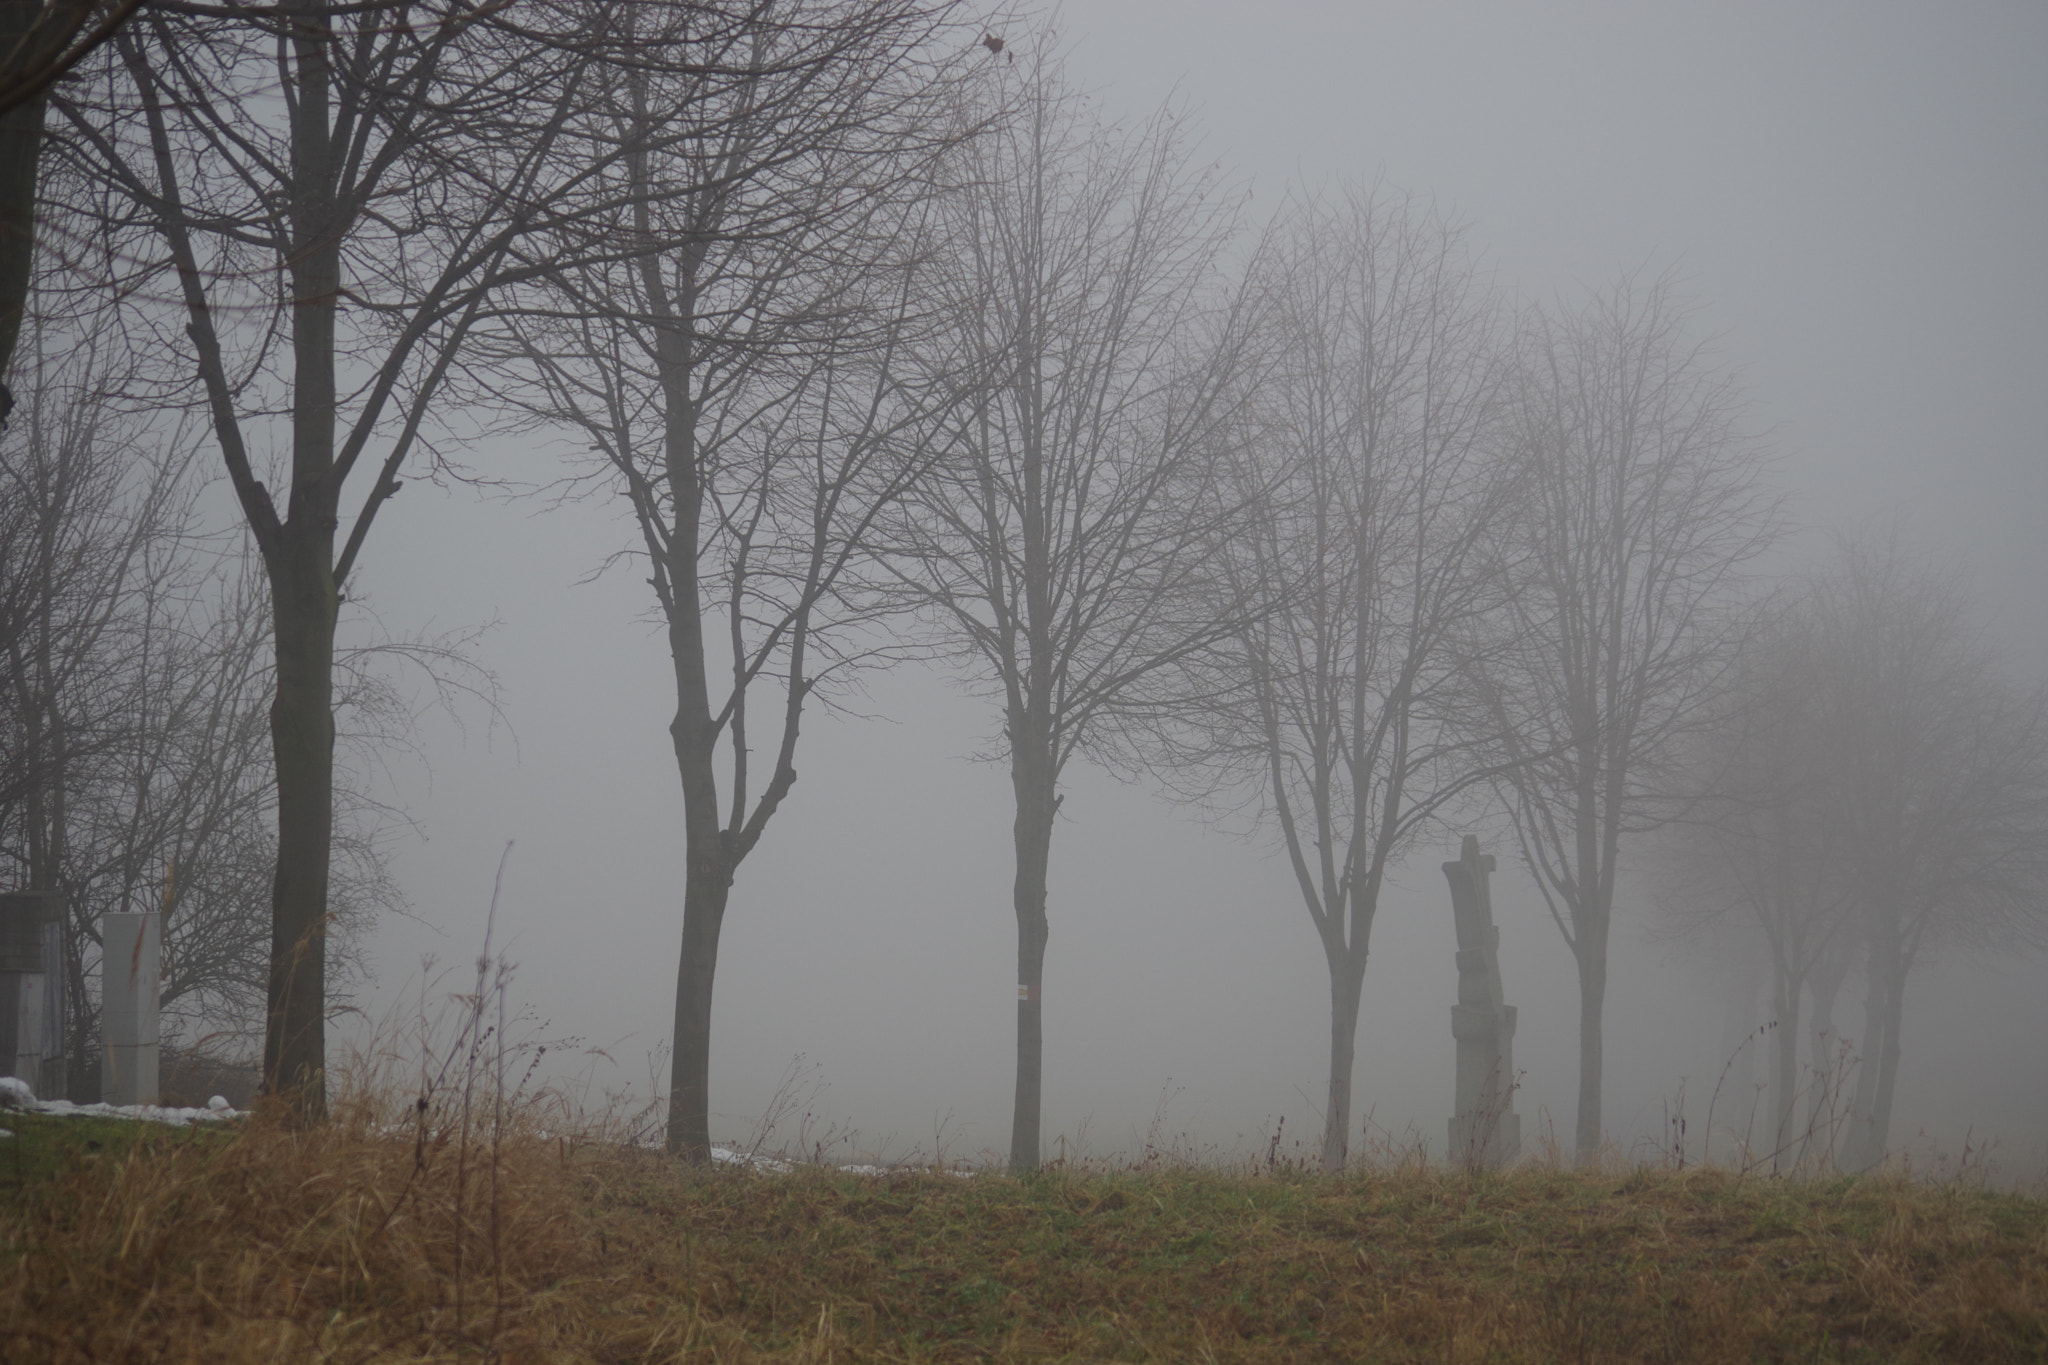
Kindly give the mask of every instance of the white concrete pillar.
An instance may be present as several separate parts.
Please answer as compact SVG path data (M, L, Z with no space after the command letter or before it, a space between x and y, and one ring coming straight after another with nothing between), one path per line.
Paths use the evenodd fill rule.
M108 913L102 917L102 1036L103 1040L102 1095L106 1103L124 1105L159 1103L159 1068L160 914L148 913Z

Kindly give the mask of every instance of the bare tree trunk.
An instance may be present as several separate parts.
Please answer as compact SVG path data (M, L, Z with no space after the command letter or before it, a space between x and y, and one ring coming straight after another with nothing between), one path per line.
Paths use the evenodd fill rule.
M0 99L17 101L0 112L0 375L10 367L31 291L35 250L35 208L47 104L46 92L69 48L81 55L97 42L72 47L91 16L91 0L0 0ZM0 384L0 424L5 422L16 400L10 390Z
M1782 1171L1791 1163L1798 1077L1797 1066L1802 982L1781 963L1774 964L1774 1011L1775 1045L1772 1051L1770 1083L1774 1111L1772 1166L1774 1172Z
M47 100L38 95L0 114L0 373L4 373L12 359L30 291L34 253L34 211ZM0 50L20 48L44 7L41 0L0 0ZM0 421L4 421L14 401L5 388L0 388Z
M1603 1029L1608 1009L1608 910L1589 907L1574 917L1577 931L1570 949L1579 967L1579 1113L1573 1139L1573 1162L1579 1166L1593 1166L1599 1159L1599 1107L1602 1103L1602 1079L1606 1074L1606 1034Z
M1865 1000L1865 1025L1858 1064L1857 1083L1851 1109L1850 1127L1841 1160L1844 1170L1861 1171L1877 1167L1883 1160L1886 1135L1878 1130L1879 1099L1882 1058L1891 1046L1888 1035L1893 1016L1888 999L1894 981L1886 953L1877 945L1882 936L1874 937Z
M324 1119L325 933L333 825L333 660L338 601L334 575L336 516L336 314L341 288L341 242L334 191L338 171L330 126L332 29L324 12L307 11L295 25L291 40L296 61L291 137L291 239L298 248L289 260L293 357L291 499L274 537L260 537L271 589L278 679L270 718L278 791L278 857L273 886L273 934L268 986L264 1079L265 1093L284 1096L301 1120Z
M1605 910L1588 910L1578 917L1577 935L1573 946L1578 968L1580 1009L1579 1085L1576 1114L1575 1165L1588 1169L1597 1163L1601 1147L1604 1062L1604 1002L1608 960L1609 916Z
M1830 1128L1839 1097L1835 1088L1840 1078L1836 1072L1839 1050L1834 1015L1835 1002L1847 968L1846 958L1825 954L1808 977L1815 1004L1810 1023L1809 1064L1814 1077L1807 1132L1802 1144L1801 1161L1805 1161L1825 1130L1828 1155L1833 1156L1833 1134Z
M719 939L731 882L730 874L710 867L701 868L693 858L686 874L683 926L677 984L667 1137L667 1150L699 1164L710 1160L708 1121L708 1079L713 991Z
M720 731L711 716L702 619L697 611L698 491L689 473L694 470L694 409L680 380L670 372L668 451L683 505L669 561L669 572L682 587L677 600L685 605L670 614L670 642L679 706L669 729L684 798L685 854L684 916L675 1002L667 1149L695 1163L709 1162L708 1081L712 1001L719 937L735 871L721 824L715 753Z
M277 683L269 717L277 783L278 854L272 892L272 931L264 1053L265 1093L286 1097L299 1117L316 1121L324 1115L325 932L332 843L334 738L332 671L337 600L332 578L332 528L293 518L268 560L272 599Z
M1324 1173L1341 1173L1347 1161L1357 1024L1362 994L1363 961L1354 962L1348 957L1328 957L1331 995L1331 1040L1327 1100L1321 1160Z
M140 7L136 0L121 0L109 15L100 11L97 0L0 0L0 378L12 364L35 273L35 188L43 156L43 117L49 107L49 86L84 55L105 41ZM0 427L14 408L14 392L0 384Z
M1013 727L1012 774L1016 811L1013 828L1016 863L1013 897L1018 933L1017 1059L1010 1168L1018 1173L1037 1169L1041 1161L1044 959L1049 933L1047 890L1051 838L1059 801L1053 759L1042 726L1025 721Z
M1889 1126L1896 1086L1896 1079L1900 1057L1904 990L1908 965L1902 960L1894 963L1894 975L1883 1002L1885 1014L1876 1064L1876 1078L1867 1124L1869 1166L1880 1164L1889 1144Z

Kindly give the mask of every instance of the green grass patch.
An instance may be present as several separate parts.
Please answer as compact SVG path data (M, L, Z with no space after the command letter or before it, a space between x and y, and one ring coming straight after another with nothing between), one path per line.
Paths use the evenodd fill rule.
M196 1124L183 1127L90 1115L56 1115L9 1110L0 1111L0 1129L10 1130L13 1136L0 1139L0 1201L17 1202L71 1165L99 1160L110 1155L117 1159L138 1149L151 1150L167 1145L196 1141L220 1141L225 1136L217 1126Z

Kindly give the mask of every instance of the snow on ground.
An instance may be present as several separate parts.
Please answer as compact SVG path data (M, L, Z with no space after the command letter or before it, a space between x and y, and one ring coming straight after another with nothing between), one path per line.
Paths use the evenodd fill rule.
M16 1078L0 1076L0 1109L63 1116L78 1116L134 1120L184 1127L195 1122L213 1122L241 1116L243 1111L234 1110L223 1096L213 1096L204 1108L143 1105L119 1106L101 1103L79 1105L65 1100L38 1100L29 1086ZM0 1129L0 1137L12 1137L12 1131Z
M713 1162L719 1164L738 1164L771 1171L786 1171L790 1168L787 1163L769 1157L713 1146L710 1151Z
M136 1120L178 1126L236 1118L247 1112L234 1110L223 1096L214 1096L204 1108L167 1107L142 1105L118 1106L102 1103L81 1105L62 1100L38 1101L29 1086L15 1078L0 1077L0 1109L63 1116L80 1116ZM788 1172L793 1165L781 1159L714 1146L711 1155L715 1163L742 1165L769 1172ZM891 1168L866 1164L840 1166L843 1172L861 1175L892 1174ZM13 1137L12 1130L0 1129L0 1139ZM953 1174L970 1177L974 1172L955 1170Z
M719 1164L735 1164L772 1172L787 1172L795 1169L795 1164L778 1158L744 1152L713 1146L711 1152L713 1162ZM912 1163L900 1166L886 1166L871 1164L854 1164L840 1165L836 1169L843 1173L866 1176L892 1175L907 1172L921 1173L935 1169L943 1169L945 1173L971 1179L976 1173L970 1169L929 1167L921 1164Z

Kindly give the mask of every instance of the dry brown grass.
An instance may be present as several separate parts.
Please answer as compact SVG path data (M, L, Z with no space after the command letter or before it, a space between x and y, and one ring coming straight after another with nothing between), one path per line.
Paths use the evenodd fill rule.
M78 1156L0 1211L0 1359L15 1361L1333 1361L2033 1361L2048 1359L2048 1204L2037 1198L1884 1179L1791 1184L1705 1171L1588 1176L1538 1169L1491 1177L1415 1168L1329 1180L1284 1169L1236 1174L1180 1168L964 1180L947 1175L696 1172L630 1147L547 1135L545 1105L499 1114L471 1105L465 1141L460 1099L432 1102L425 1124L355 1101L331 1127L306 1133L263 1122L216 1141L160 1140Z
M1280 1157L1278 1133L1261 1161L1227 1172L1153 1151L1137 1169L1058 1169L1030 1179L909 1172L866 1177L806 1166L778 1173L685 1168L636 1144L634 1125L593 1121L559 1096L526 1093L545 1049L507 1045L503 979L486 961L438 1015L423 1002L407 1032L354 1067L328 1126L306 1132L260 1117L233 1132L131 1136L116 1124L66 1119L27 1120L0 1163L0 1362L760 1362L1160 1361L1711 1362L2048 1361L2048 1200L1896 1178L1784 1181L1717 1170L1566 1172L1540 1162L1506 1176L1446 1171L1394 1145L1375 1168L1337 1179L1310 1175Z
M474 1135L466 1149L444 1129L422 1141L380 1133L373 1111L359 1108L329 1127L303 1133L262 1121L228 1141L145 1143L122 1152L83 1156L0 1222L0 1239L9 1260L0 1289L0 1318L9 1325L0 1355L9 1360L160 1361L430 1360L456 1357L466 1343L499 1342L510 1359L543 1359L560 1343L549 1304L593 1258L574 1185L561 1175L561 1147L525 1133Z

